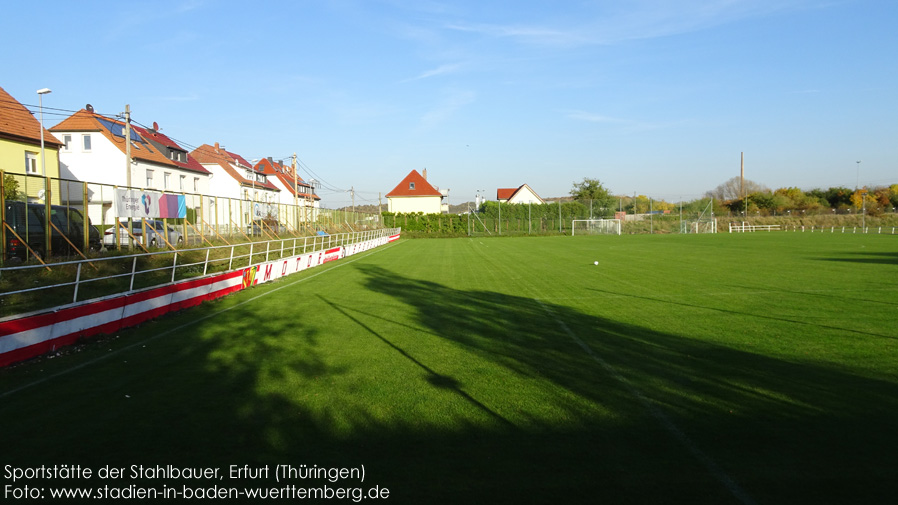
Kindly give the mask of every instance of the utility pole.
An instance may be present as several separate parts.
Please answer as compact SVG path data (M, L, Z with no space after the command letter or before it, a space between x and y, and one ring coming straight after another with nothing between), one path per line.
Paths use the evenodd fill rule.
M354 191L354 187L351 187L350 191L351 195L352 203L352 212L355 213L355 204Z
M130 123L130 105L126 104L124 116L125 130L126 162L126 181L127 191L130 199L132 182L131 153L131 149L130 134L131 130ZM130 212L128 214L127 227L129 235L129 244L133 249L133 241L130 237L130 234L133 233L133 221ZM118 228L118 223L116 223L116 228Z
M294 196L294 225L295 229L299 229L298 222L298 187L297 180L298 182L297 167L297 156L294 151L292 160L293 178L294 186L293 190Z
M745 195L744 180L744 151L741 154L741 161L740 184L740 190L743 203L743 210L744 218L747 218L748 214L748 208Z

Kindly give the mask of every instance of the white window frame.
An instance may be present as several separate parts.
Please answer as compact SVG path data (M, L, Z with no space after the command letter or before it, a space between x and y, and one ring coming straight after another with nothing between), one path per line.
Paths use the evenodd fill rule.
M166 190L170 189L170 185L171 181L170 182L171 177L171 173L169 172L164 172L164 188L162 188Z
M91 152L92 150L92 143L91 134L82 134L82 152Z
M38 153L29 151L25 151L25 174L38 174L38 162L39 158Z
M64 144L63 151L67 152L71 152L71 145L73 138L72 134L64 134L63 137L63 142Z
M150 188L154 187L154 171L151 169L147 169L146 172L146 188Z

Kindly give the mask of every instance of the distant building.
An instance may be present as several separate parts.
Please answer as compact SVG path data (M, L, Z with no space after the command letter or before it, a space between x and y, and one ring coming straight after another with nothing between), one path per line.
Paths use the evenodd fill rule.
M524 184L517 188L501 188L497 189L497 199L500 203L521 204L531 204L529 203L541 204L545 203L543 199L536 194L527 184Z
M411 171L393 190L386 194L389 212L398 213L415 213L419 212L430 214L448 212L448 204L442 204L442 199L448 196L448 189L441 191L426 181L427 172L425 168L423 176L415 170Z

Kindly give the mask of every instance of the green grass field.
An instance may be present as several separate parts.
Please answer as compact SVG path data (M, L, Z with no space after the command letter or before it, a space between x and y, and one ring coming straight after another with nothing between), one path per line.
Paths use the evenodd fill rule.
M276 465L365 468L365 481L292 480L294 485L387 487L390 503L553 503L816 504L895 503L898 485L898 236L784 233L730 235L498 238L405 240L168 317L53 359L43 359L0 371L0 466L79 464L85 467L162 465L214 467ZM181 486L284 486L273 481L164 481ZM95 478L86 485L129 484L134 481L102 482ZM162 481L141 480L138 486L161 485Z

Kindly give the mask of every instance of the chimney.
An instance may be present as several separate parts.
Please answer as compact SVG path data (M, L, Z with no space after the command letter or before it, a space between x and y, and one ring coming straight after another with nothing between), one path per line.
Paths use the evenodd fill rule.
M215 153L219 153L219 143L217 142L215 142L214 149L215 149Z
M425 167L423 170L423 178L426 182L427 178L427 170Z
M268 158L267 156L267 158L269 162L269 163L273 164L273 158L269 156Z

